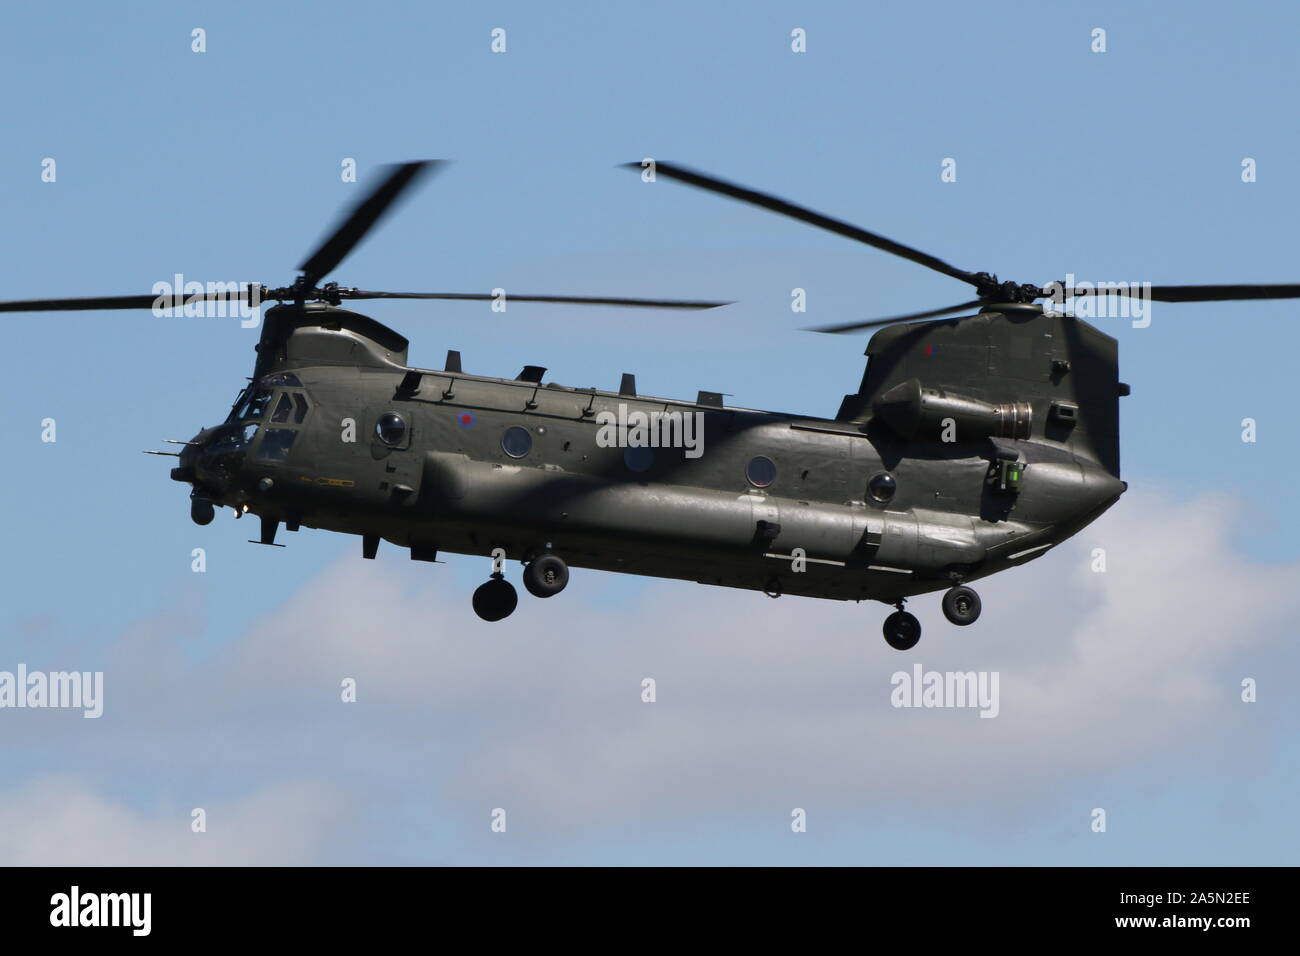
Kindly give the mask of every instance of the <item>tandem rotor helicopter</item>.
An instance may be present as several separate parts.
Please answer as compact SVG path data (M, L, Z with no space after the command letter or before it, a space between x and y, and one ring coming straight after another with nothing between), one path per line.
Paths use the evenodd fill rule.
M418 161L396 166L304 263L292 286L185 295L185 301L280 302L264 315L253 375L222 422L183 442L170 477L191 486L191 518L206 526L220 506L260 517L259 544L274 545L280 524L291 533L305 526L361 536L363 558L374 558L381 539L408 551L413 560L434 561L440 551L521 560L525 590L545 599L565 590L571 565L761 591L842 600L875 600L896 606L882 626L889 646L906 651L920 640L920 624L903 606L908 597L943 590L942 611L953 625L970 625L982 608L970 582L1037 558L1097 518L1121 496L1118 401L1129 389L1118 380L1117 341L1082 320L1035 305L1049 291L955 268L933 256L783 200L672 164L656 163L658 175L759 206L905 258L973 286L976 298L947 308L817 329L841 334L881 326L867 345L868 362L858 391L845 396L834 419L726 406L717 392L682 401L641 395L629 374L616 392L543 383L545 368L527 365L514 379L466 373L455 350L438 371L410 366L405 337L342 303L370 299L493 300L490 294L374 292L321 282L420 176L440 164ZM696 448L601 443L601 424L640 415L655 422L686 416L699 424ZM1167 302L1300 297L1300 285L1153 286L1143 294ZM155 308L156 295L2 302L1 312ZM487 621L513 613L518 597L497 563L493 574L473 595L473 609ZM706 309L725 302L511 295L514 302Z

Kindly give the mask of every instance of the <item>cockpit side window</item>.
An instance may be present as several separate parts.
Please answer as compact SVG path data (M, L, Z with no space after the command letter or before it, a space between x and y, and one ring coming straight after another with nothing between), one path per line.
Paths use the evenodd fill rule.
M225 436L211 448L214 453L241 450L251 444L261 422L268 422L255 456L258 461L285 462L298 434L298 427L305 423L311 408L311 402L307 397L297 376L290 373L280 373L262 379L244 389L226 421L231 424L242 423L245 427L236 433ZM271 424L290 427L271 428Z
M305 422L311 403L303 392L298 390L303 387L299 377L292 373L278 373L262 378L242 390L226 420L229 423L245 420L265 420L269 415L271 422L300 425Z
M241 390L226 419L226 423L230 423L238 421L247 403L250 387L246 387Z
M269 428L264 434L256 455L256 460L269 461L282 461L286 459L298 433L295 429L281 429Z
M293 401L290 397L289 393L283 391L280 395L272 415L271 421L275 423L288 423L293 409Z
M221 455L242 451L251 443L256 434L258 426L254 421L241 428L220 429L205 447L204 452L211 455Z
M240 418L249 418L262 419L271 400L272 392L268 389L258 389L254 393Z
M298 434L298 427L270 427L270 425L303 426L310 409L310 403L303 392L294 389L278 390L274 400L273 410L269 415L270 424L264 432L255 457L258 461L275 462L286 461ZM259 416L272 406L267 395L262 402ZM296 384L296 377L288 376Z

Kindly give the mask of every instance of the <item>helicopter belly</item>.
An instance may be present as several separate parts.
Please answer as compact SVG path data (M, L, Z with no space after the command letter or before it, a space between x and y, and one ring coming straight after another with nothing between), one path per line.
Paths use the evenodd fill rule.
M877 598L887 600L944 587L951 572L974 573L990 549L1027 530L1014 523L977 521L966 515L920 509L885 513L856 504L820 502L633 480L612 480L557 469L478 462L461 454L427 453L419 499L385 535L403 545L413 540L436 541L439 551L486 555L499 546L509 557L524 559L544 547L563 554L572 565L785 593L841 599Z

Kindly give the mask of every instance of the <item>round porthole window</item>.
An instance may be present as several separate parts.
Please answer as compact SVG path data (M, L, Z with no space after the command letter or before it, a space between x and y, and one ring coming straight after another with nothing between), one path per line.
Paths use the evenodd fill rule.
M639 473L647 471L654 464L654 454L652 449L648 447L627 447L624 452L624 458L625 466L632 472Z
M513 458L523 458L530 452L532 445L532 436L526 428L519 426L512 426L504 432L501 443L506 454Z
M893 498L896 491L896 480L891 474L882 472L872 477L868 483L868 491L872 498L878 502L887 503Z
M776 476L776 465L772 460L764 456L756 456L750 460L745 469L746 478L754 487L765 488L772 484Z
M400 444L405 437L407 429L406 423L397 413L387 412L380 416L375 428L376 434L384 443L393 446Z

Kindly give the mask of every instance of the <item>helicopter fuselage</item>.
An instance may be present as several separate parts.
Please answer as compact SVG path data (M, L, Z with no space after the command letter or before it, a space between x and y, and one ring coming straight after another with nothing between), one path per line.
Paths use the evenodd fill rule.
M694 402L541 383L543 369L531 368L513 380L405 366L404 340L379 341L373 326L338 319L345 311L331 309L323 328L304 321L274 323L259 349L258 375L222 426L201 432L183 453L175 476L194 484L194 497L262 517L264 543L273 543L276 527L312 527L362 536L367 557L382 539L428 561L443 551L530 561L540 554L557 553L570 565L787 594L895 603L907 596L950 587L1032 560L1088 523L1118 498L1125 486L1105 469L1061 444L977 434L951 441L903 440L878 420L851 422L730 407L705 392ZM700 433L671 447L643 447L646 435L610 427L627 422L688 420Z

